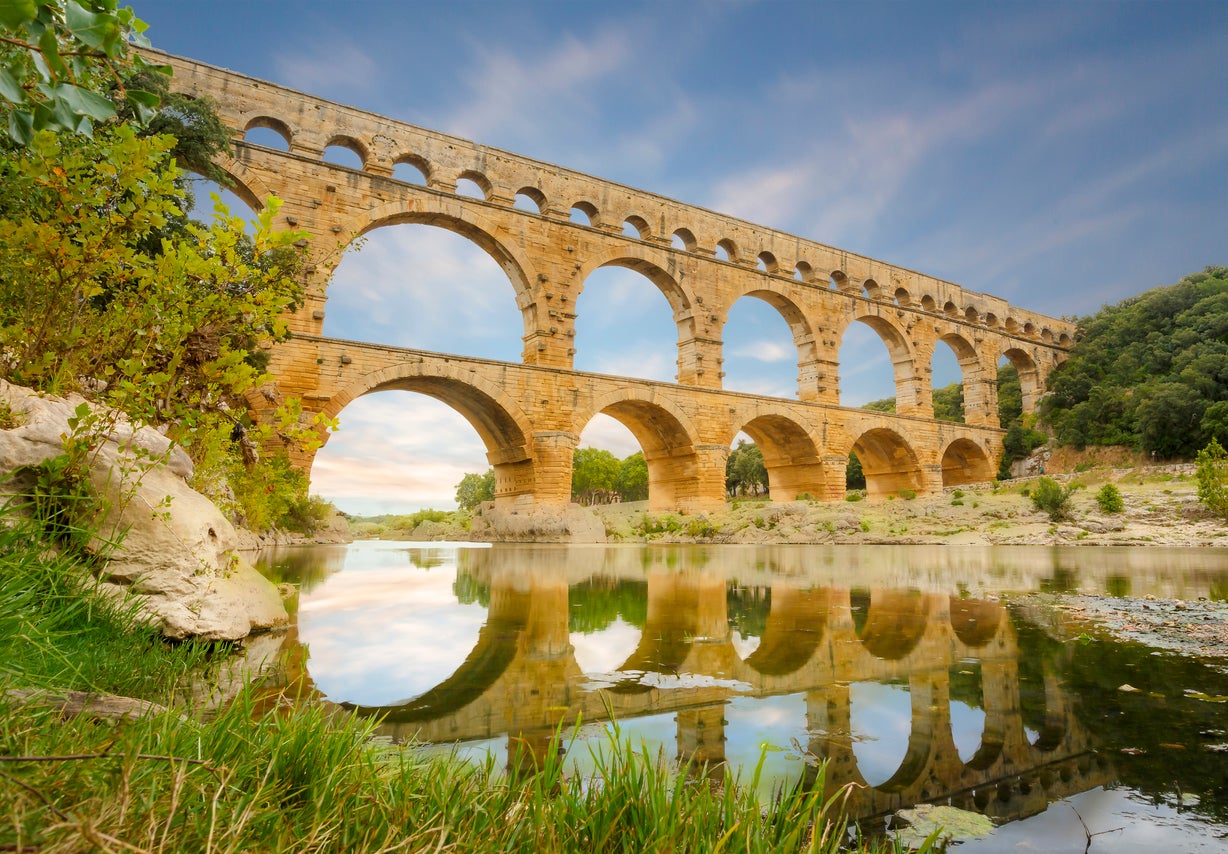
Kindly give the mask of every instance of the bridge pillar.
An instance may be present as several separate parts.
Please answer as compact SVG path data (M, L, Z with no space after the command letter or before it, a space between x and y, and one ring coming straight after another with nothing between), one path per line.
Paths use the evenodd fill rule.
M963 380L965 423L973 425L996 427L1000 426L998 411L998 395L996 377L987 377L982 370L979 376L971 377L965 376Z
M534 477L533 498L538 504L570 504L573 454L580 437L567 431L543 431L534 433L534 459L532 468Z
M724 343L720 340L696 336L689 339L680 341L678 346L677 371L676 377L679 384L705 388L720 389L724 375L722 349Z
M680 764L687 764L693 768L706 767L709 774L720 774L726 759L725 702L716 705L695 709L680 710L676 715L677 731L677 757Z
M895 369L897 413L926 418L934 418L932 375L932 359L935 345L932 341L918 343L908 365L893 359Z
M799 366L799 370L813 371L813 398L800 398L828 405L836 406L840 405L840 391L839 362L834 360L817 357L806 366Z
M818 498L823 501L842 501L847 493L847 475L848 457L837 454L825 454L822 458L822 493Z

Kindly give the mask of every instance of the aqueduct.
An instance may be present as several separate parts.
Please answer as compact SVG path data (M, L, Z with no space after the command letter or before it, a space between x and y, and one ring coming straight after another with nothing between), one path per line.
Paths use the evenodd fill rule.
M1070 350L1071 324L1013 307L1003 300L889 264L626 186L366 112L188 59L155 54L174 69L173 87L192 97L212 97L235 136L234 156L219 164L233 177L236 193L257 210L273 195L284 200L276 224L308 233L312 278L306 303L290 319L293 338L273 350L270 367L282 395L301 398L305 415L338 415L352 400L374 391L402 388L438 398L464 415L483 439L496 476L496 503L503 507L569 503L572 454L589 419L601 412L621 421L638 438L649 468L649 508L693 511L724 501L726 460L736 435L747 433L763 451L772 497L788 500L802 494L830 501L844 497L847 456L858 454L872 498L907 489L920 493L993 478L1002 449L997 402L997 366L1004 357L1019 369L1025 411L1033 410L1049 373ZM325 335L328 275L340 249L376 228L401 222L437 225L468 238L497 261L509 279L523 322L523 360L510 363L337 340ZM677 330L676 383L654 382L574 371L576 302L589 273L608 266L631 268L649 278L669 300ZM743 296L763 300L785 318L797 356L797 388L794 400L724 391L722 333L732 307ZM856 321L870 326L884 341L893 365L897 413L874 412L839 406L839 348L846 329ZM939 341L951 347L962 369L966 424L934 420L930 364ZM287 151L243 141L251 128L271 128L284 138ZM323 160L329 146L347 147L361 159L361 170ZM422 173L422 184L393 179L394 167L406 162ZM273 403L254 397L253 416L269 419ZM482 198L457 193L458 182L473 182ZM294 462L309 469L313 455L300 453Z

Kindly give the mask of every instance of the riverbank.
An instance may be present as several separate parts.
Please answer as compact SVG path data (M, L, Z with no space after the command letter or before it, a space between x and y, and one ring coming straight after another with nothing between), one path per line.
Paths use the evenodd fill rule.
M1064 486L1075 486L1066 516L1057 522L1036 508L1029 495L1040 477L948 489L937 495L869 500L853 492L845 502L794 501L777 503L767 499L735 499L718 511L690 515L649 512L646 501L588 508L603 528L606 542L643 542L712 544L1083 545L1177 546L1190 547L1228 546L1228 524L1205 508L1198 499L1193 465L1120 468L1101 467L1050 476ZM426 521L411 530L397 529L386 536L423 541L488 539L470 528L468 516L458 515L451 521ZM1105 513L1096 502L1096 492L1108 482L1122 493L1122 512Z

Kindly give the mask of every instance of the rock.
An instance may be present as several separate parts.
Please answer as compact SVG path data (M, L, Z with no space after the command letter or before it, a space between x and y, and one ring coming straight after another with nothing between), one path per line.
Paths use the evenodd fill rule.
M97 535L88 548L109 557L97 570L102 591L119 599L134 596L143 615L158 626L166 637L230 640L289 622L277 588L235 552L239 542L234 528L208 499L188 486L186 479L192 472L190 459L155 430L119 425L98 448L91 463L90 479L109 505L95 522ZM62 453L61 435L69 432L68 422L83 399L46 396L0 381L0 395L20 417L17 427L0 431L0 474L7 475L23 467L36 465ZM134 449L167 460L141 471L133 469ZM22 488L19 479L6 481L6 489Z
M526 504L503 508L487 502L472 516L470 538L476 541L521 542L606 543L605 525L593 511L576 504L553 506Z

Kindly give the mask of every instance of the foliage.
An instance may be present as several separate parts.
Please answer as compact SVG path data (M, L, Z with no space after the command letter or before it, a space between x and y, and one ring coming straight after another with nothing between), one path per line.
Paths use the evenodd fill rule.
M615 479L614 488L620 495L623 501L640 501L647 500L649 489L649 481L647 464L642 452L637 451L622 460Z
M997 388L999 421L1000 425L1007 427L1022 417L1023 412L1022 401L1022 390L1018 370L1013 364L1008 363L999 366L997 370Z
M934 418L938 420L962 423L964 422L964 400L962 383L957 382L938 389L934 389L932 395Z
M128 42L148 45L143 33L147 25L135 16L131 8L118 8L115 0L7 0L0 5L0 116L6 121L8 137L18 145L28 145L38 131L45 130L90 135L96 124L115 118L118 106L139 123L150 119L159 103L157 93L125 84L133 69L148 74L169 74L169 69L149 64L139 55L129 53Z
M1051 374L1040 410L1060 443L1074 446L1127 444L1164 458L1189 458L1213 436L1223 431L1228 415L1228 407L1216 406L1228 400L1228 267L1208 267L1205 271L1187 276L1175 285L1154 289L1079 320L1080 332L1070 358Z
M1201 502L1220 517L1228 521L1228 452L1214 439L1196 455L1196 473L1197 493Z
M572 497L579 497L599 491L613 491L619 468L619 461L610 451L593 448L577 448L573 455L572 484Z
M482 503L494 500L496 482L493 468L487 470L486 474L466 473L456 487L455 499L461 511L471 511Z
M756 444L740 440L737 445L730 453L726 465L726 489L729 496L734 497L741 495L765 495L768 491L768 475L761 451Z
M1049 438L1046 434L1031 427L1025 426L1025 420L1017 419L1009 425L1003 440L1004 451L998 474L999 479L1004 479L1010 476L1010 468L1012 463L1018 460L1027 458L1036 448L1046 444ZM1033 420L1028 417L1027 421Z
M1031 491L1029 496L1036 509L1048 514L1051 520L1057 521L1065 518L1069 511L1069 502L1076 488L1072 485L1064 488L1051 478L1042 476Z
M866 481L859 457L854 453L850 452L846 468L846 489L866 489Z
M1113 483L1105 483L1096 494L1095 499L1102 512L1113 514L1122 512L1124 509L1124 500L1118 488Z
M861 408L869 410L891 413L896 412L896 401L894 397L890 397L865 403Z
M262 458L248 466L238 459L231 460L228 480L233 496L230 502L223 500L218 502L237 523L254 531L283 530L312 534L333 512L333 506L320 497L308 495L309 485L307 474L291 466L285 454L274 454Z

